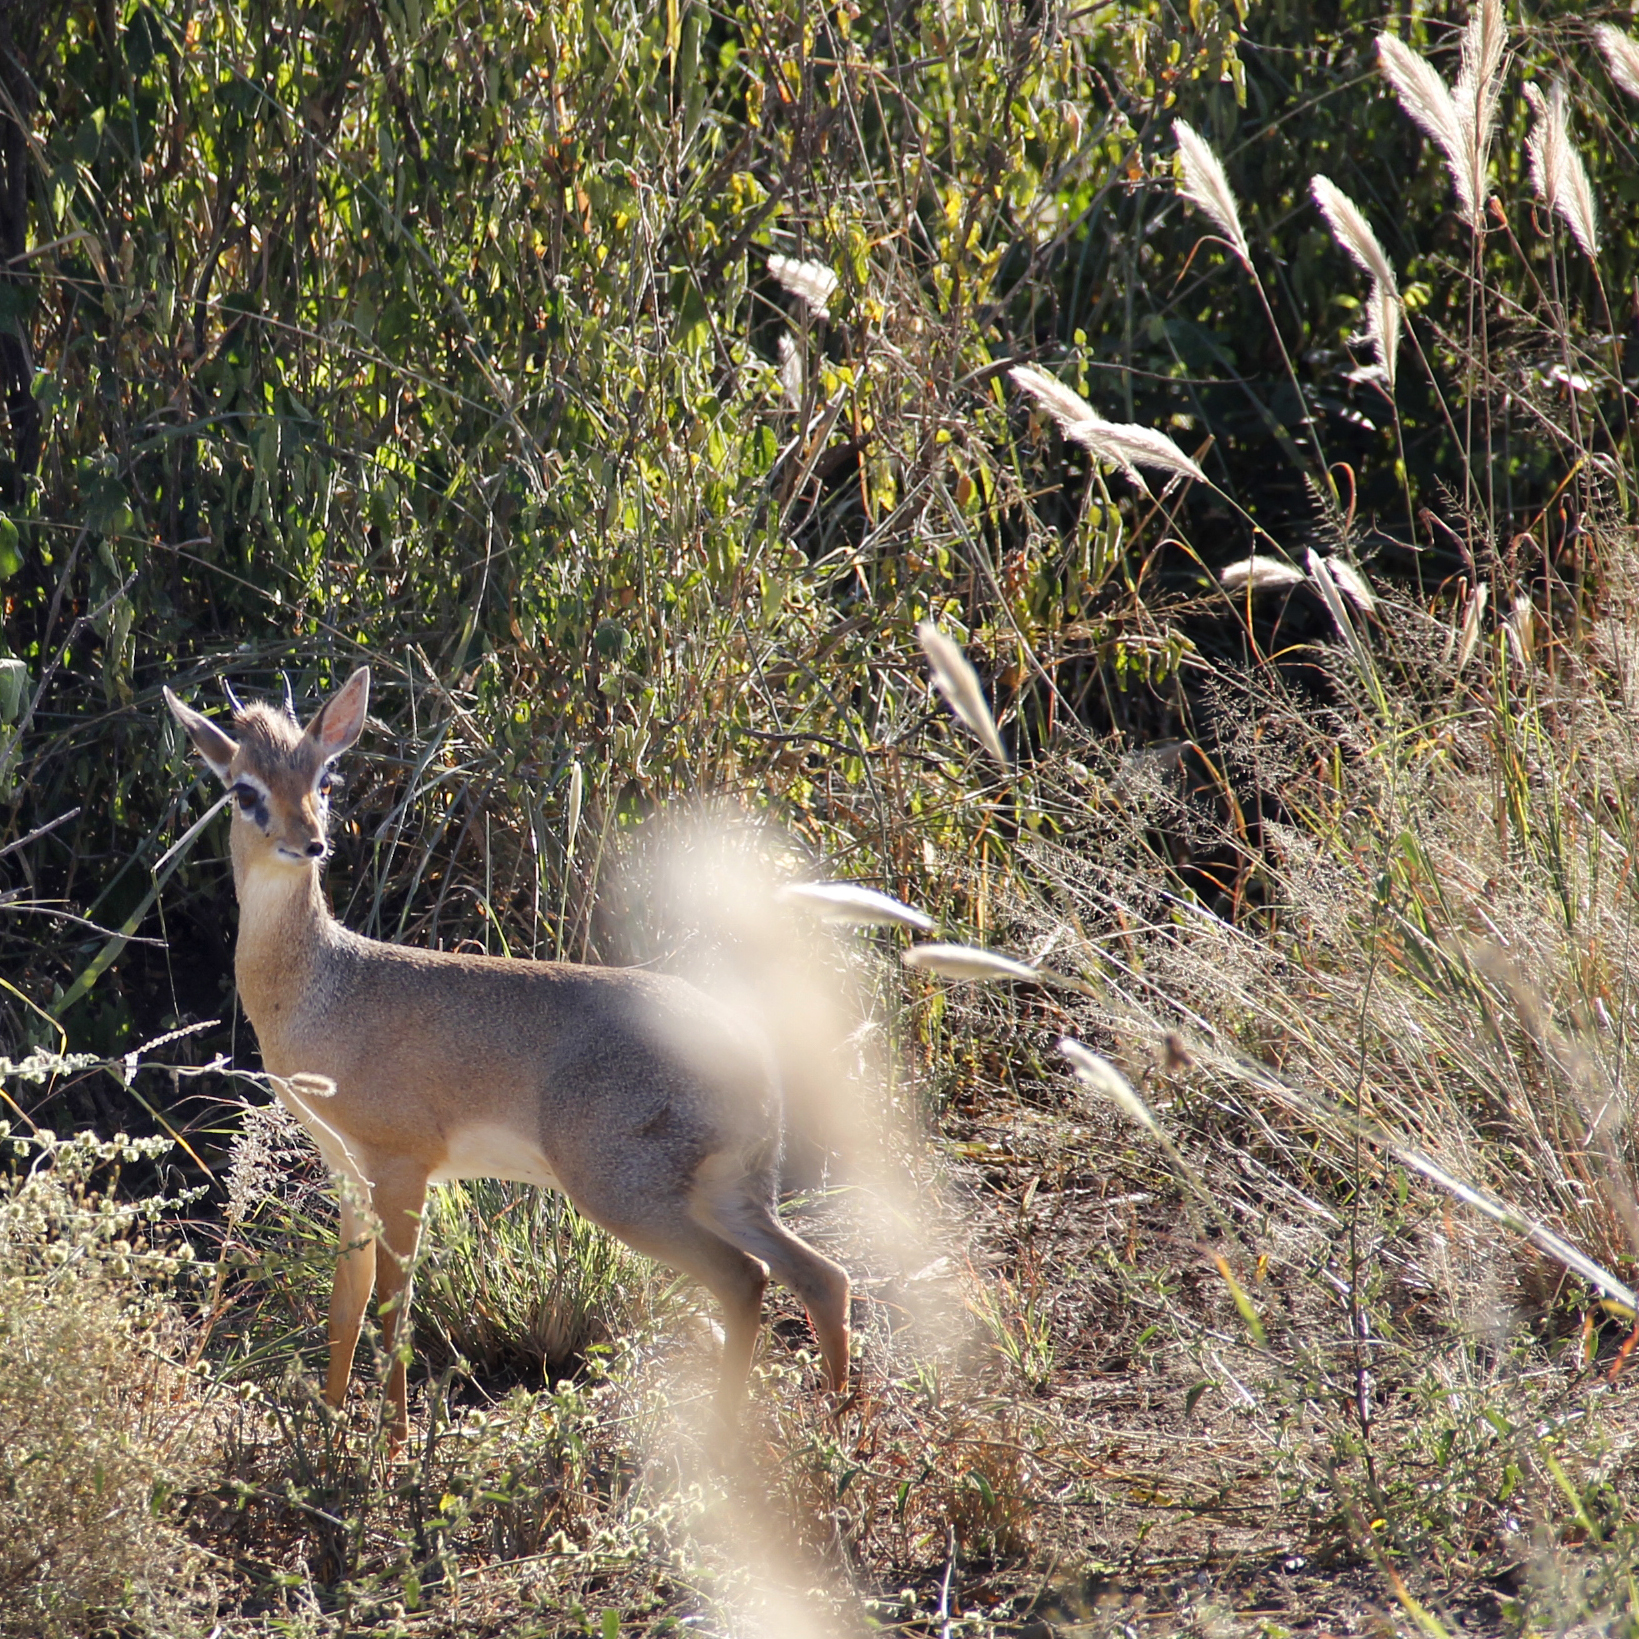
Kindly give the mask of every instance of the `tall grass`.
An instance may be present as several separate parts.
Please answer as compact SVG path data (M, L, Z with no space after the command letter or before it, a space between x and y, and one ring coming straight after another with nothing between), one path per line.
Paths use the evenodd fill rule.
M446 1185L431 1195L423 1226L426 1250L417 1285L416 1348L425 1351L434 1369L459 1361L482 1379L548 1384L585 1366L590 1348L629 1341L662 1314L678 1319L678 1305L664 1302L665 1274L577 1213L553 1192L488 1179Z

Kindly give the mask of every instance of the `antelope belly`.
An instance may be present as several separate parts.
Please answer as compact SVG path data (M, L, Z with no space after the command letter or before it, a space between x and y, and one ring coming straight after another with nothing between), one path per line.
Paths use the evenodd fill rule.
M559 1188L558 1181L545 1155L537 1144L520 1138L516 1133L497 1126L475 1125L459 1129L449 1136L445 1157L430 1175L432 1182L478 1178L493 1178Z

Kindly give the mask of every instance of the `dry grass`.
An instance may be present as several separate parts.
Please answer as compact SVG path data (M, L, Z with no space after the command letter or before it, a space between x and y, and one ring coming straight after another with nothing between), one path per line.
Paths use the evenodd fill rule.
M119 1203L89 1184L100 1162L141 1159L141 1149L121 1141L106 1145L83 1142L34 1149L29 1170L0 1185L0 1632L21 1639L73 1639L106 1621L136 1620L146 1632L180 1632L198 1618L203 1562L178 1527L178 1501L213 1468L212 1412L184 1366L181 1313L150 1282L171 1279L186 1263L150 1244L143 1208Z

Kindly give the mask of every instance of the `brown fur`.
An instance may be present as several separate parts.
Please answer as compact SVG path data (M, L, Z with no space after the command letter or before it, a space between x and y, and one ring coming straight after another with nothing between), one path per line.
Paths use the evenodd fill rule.
M328 1399L341 1404L372 1280L382 1303L383 1337L391 1349L428 1184L435 1176L505 1176L556 1183L584 1214L643 1252L701 1280L723 1305L727 1341L718 1405L731 1419L752 1360L768 1269L802 1299L817 1332L831 1390L843 1391L848 1376L848 1275L784 1228L775 1210L783 1113L776 1079L761 1037L682 980L644 972L434 952L366 940L331 917L319 884L328 803L316 785L327 763L349 747L363 727L369 673L359 670L303 730L291 718L258 705L235 714L233 738L165 692L172 710L224 784L256 800L233 803L231 850L241 916L235 966L240 998L257 1034L265 1066L334 1169L352 1174L365 1189L390 1256L378 1259L370 1227L350 1201L342 1203L342 1246L331 1303ZM408 1427L404 1366L394 1363L387 1384L395 1443ZM326 1077L335 1093L317 1098L288 1084L297 1075Z

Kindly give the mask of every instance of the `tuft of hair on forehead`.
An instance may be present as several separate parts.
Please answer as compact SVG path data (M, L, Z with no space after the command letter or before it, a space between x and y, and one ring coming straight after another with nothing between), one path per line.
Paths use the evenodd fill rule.
M233 726L237 737L251 758L274 766L304 772L311 768L313 759L312 742L304 740L302 726L280 710L256 701L233 715Z

